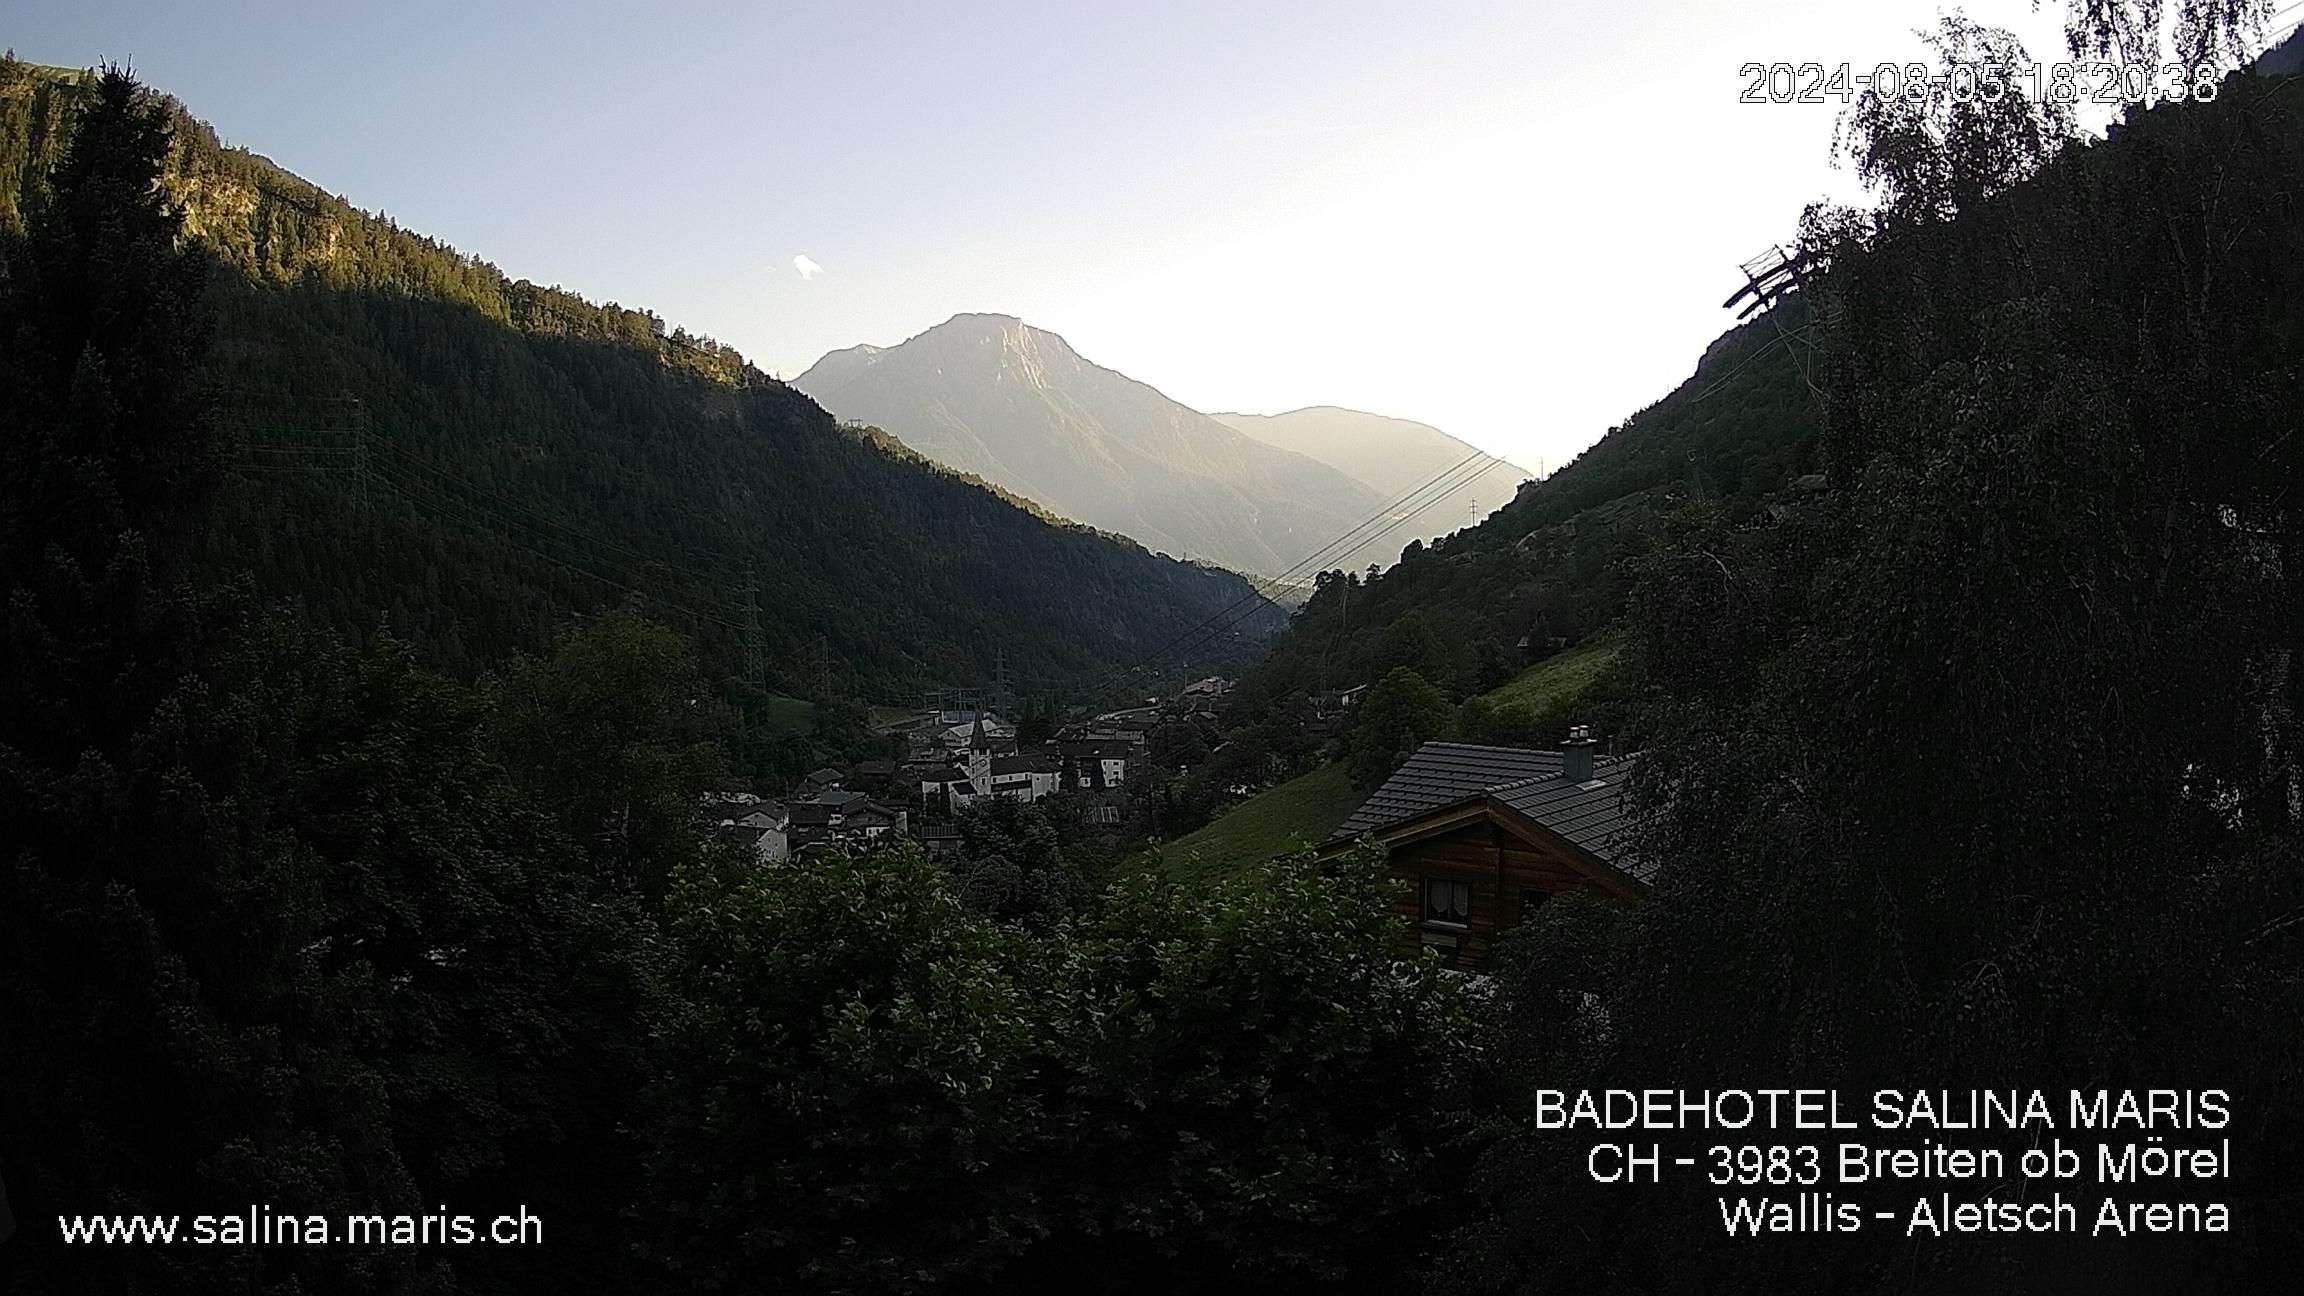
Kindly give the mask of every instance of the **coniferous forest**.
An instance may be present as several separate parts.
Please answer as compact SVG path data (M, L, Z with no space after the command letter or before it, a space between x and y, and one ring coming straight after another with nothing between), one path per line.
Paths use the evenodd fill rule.
M714 692L734 708L747 762L789 776L833 752L760 738L775 695L809 698L837 717L856 703L969 681L998 652L1014 676L1055 697L1116 662L1140 659L1221 613L1204 658L1235 659L1279 619L1232 573L1150 555L1131 542L1062 522L922 460L872 429L840 428L809 400L752 368L732 350L648 314L528 283L350 205L249 152L228 147L172 101L161 183L184 211L184 234L214 263L201 300L211 338L197 373L224 460L204 570L218 577L247 572L261 596L300 603L312 621L359 641L387 629L440 669L467 680L517 652L541 652L561 623L633 602L693 644ZM67 143L87 79L11 60L0 66L0 226L20 222Z
M896 844L765 867L699 820L706 792L835 753L855 732L763 741L758 720L778 694L838 703L946 682L998 646L1053 695L1243 602L1244 581L1053 520L831 418L718 343L504 276L236 151L123 70L62 74L0 62L0 804L0 1179L16 1233L0 1241L0 1293L2229 1291L2268 1287L2304 1263L2304 481L2304 104L2290 76L2232 73L2212 101L2156 105L2095 140L2042 101L1862 100L1846 140L1876 207L1810 207L1799 229L1800 289L1714 346L1689 382L1489 518L1373 574L1330 572L1266 647L1269 610L1216 652L1243 674L1221 733L1155 733L1168 787L1247 788L1324 759L1375 786L1429 738L1497 739L1470 700L1554 648L1611 647L1593 707L1638 760L1635 849L1662 866L1639 904L1560 897L1500 938L1487 976L1450 971L1405 939L1378 844L1188 878L1133 862L1068 816L996 799L959 817L956 855ZM2229 1233L2099 1238L1728 1236L1702 1179L1597 1187L1584 1131L1547 1127L1540 1092L1662 1088L2217 1090L2230 1095ZM520 1210L542 1222L538 1245L373 1240L74 1246L57 1217L257 1210L331 1219ZM1954 17L1935 37L1947 62L2006 59L2006 37ZM1341 733L1308 725L1315 697L1371 685ZM833 644L850 678L827 686L816 644Z

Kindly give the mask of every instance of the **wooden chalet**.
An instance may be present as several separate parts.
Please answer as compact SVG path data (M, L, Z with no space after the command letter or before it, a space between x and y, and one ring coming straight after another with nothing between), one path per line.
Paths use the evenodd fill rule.
M1367 835L1387 848L1390 873L1412 884L1399 909L1424 945L1440 950L1453 967L1480 967L1496 934L1519 925L1552 896L1577 892L1633 902L1645 894L1655 869L1622 853L1628 825L1623 787L1637 757L1599 757L1588 734L1579 728L1561 751L1427 742L1344 822L1319 851L1320 859L1336 858Z

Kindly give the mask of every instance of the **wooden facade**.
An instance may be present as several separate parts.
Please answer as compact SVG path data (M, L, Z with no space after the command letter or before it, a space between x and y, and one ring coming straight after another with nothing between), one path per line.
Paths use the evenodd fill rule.
M1519 926L1543 901L1560 894L1588 894L1632 902L1645 893L1645 885L1518 813L1494 797L1443 808L1377 831L1373 834L1389 851L1389 873L1410 885L1397 903L1398 912L1423 944L1442 951L1452 967L1482 967L1497 933Z

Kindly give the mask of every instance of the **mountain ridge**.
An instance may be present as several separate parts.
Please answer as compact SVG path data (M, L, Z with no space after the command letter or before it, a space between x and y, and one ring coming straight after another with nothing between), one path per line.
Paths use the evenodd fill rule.
M1233 573L1156 556L1130 541L1050 518L872 432L842 427L798 391L761 373L733 349L638 311L525 281L345 201L248 150L229 147L173 99L175 133L164 182L217 266L207 294L217 322L208 367L244 463L220 503L210 569L255 572L259 591L299 602L316 621L364 638L383 622L438 664L468 676L549 644L555 627L635 598L689 632L714 675L742 680L755 656L769 690L847 697L980 682L1002 650L1011 671L1055 689L1136 658L1252 595ZM15 64L0 64L0 229L14 228L21 195L53 162L80 93L80 80ZM1240 620L1242 641L1277 623L1278 609L1260 605ZM358 436L359 474L327 439ZM1199 655L1239 653L1229 637Z
M1430 541L1474 523L1511 501L1531 472L1426 423L1336 405L1311 405L1273 415L1222 412L1211 416L1253 438L1325 462L1368 486L1386 500L1396 500L1445 480L1451 487L1417 507L1385 540L1396 549L1411 540ZM1489 466L1466 478L1470 463L1484 457Z
M1268 576L1283 572L1379 511L1385 498L1329 464L1261 442L1167 396L1153 385L1083 357L1059 334L996 312L962 312L893 346L834 350L792 382L840 418L877 427L933 460L978 475L1069 518L1132 537L1153 548ZM1368 561L1366 546L1333 561Z

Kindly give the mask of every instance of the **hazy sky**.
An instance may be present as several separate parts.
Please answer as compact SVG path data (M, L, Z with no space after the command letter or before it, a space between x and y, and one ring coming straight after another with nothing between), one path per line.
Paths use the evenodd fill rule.
M1557 464L1681 380L1731 317L1718 305L1739 283L1736 265L1788 234L1804 201L1857 194L1828 156L1838 106L1740 105L1742 63L1908 61L1937 8L1898 0L1615 0L1611 3L866 3L220 3L0 0L0 40L33 61L81 65L119 58L240 143L365 207L534 280L657 311L789 378L833 347L899 341L964 310L1014 313L1198 409L1268 412L1327 402L1425 421L1526 464ZM1968 15L2019 30L2036 58L2060 57L2061 0L1976 0Z

